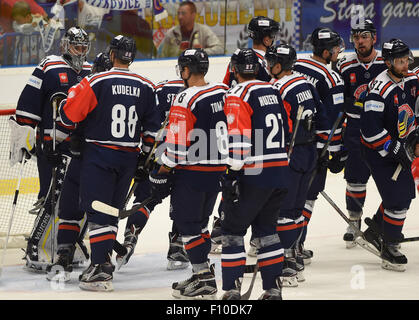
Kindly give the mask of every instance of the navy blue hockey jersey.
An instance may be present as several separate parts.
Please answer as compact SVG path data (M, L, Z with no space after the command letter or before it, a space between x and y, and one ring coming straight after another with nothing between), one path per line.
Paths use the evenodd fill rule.
M337 64L337 68L342 76L345 83L345 113L350 121L350 126L353 123L358 126L364 100L368 90L368 83L372 81L377 76L387 68L379 51L376 56L370 63L364 63L359 60L357 54L353 53L341 59Z
M321 136L323 141L326 141L333 125L338 116L339 112L344 111L344 84L343 80L339 74L331 69L330 67L311 58L305 58L303 59L298 59L295 64L294 71L302 75L310 82L314 85L318 92L321 100L325 107L326 108L329 120L329 129L322 132L318 132L318 135ZM342 128L338 127L335 132L328 149L329 151L334 152L339 151L342 147ZM322 148L325 144L320 141L317 145L318 148Z
M384 71L375 78L369 85L369 90L364 103L364 109L361 115L361 142L367 147L377 151L383 157L387 155L384 146L387 141L397 139L404 140L416 127L419 115L415 114L415 102L419 95L419 78L413 73L409 73L400 83L395 83L389 76L387 71Z
M267 62L264 56L265 56L265 52L260 50L257 50L253 49L253 50L256 54L258 58L259 66L258 75L257 73L256 79L260 80L261 81L268 82L270 81L272 77L271 77L267 66ZM224 83L230 87L234 87L237 83L237 79L236 79L232 70L231 63L229 63L223 82Z
M158 83L155 88L156 100L157 109L159 113L161 118L161 122L165 122L164 121L169 112L170 108L176 96L185 86L183 80L167 80Z
M244 169L243 181L263 187L268 188L286 187L289 170L286 146L289 142L292 124L278 92L270 83L254 80L238 84L226 93L224 111L226 115L229 139L227 163L235 170Z
M91 75L83 79L78 85L71 88L69 92L66 104L59 111L62 123L69 126L85 120L83 126L85 141L118 150L137 151L141 140L143 144L142 148L144 152L149 152L153 144L156 133L160 127L160 121L155 104L154 84L149 80L137 74L126 69L112 68L111 70Z
M39 126L44 139L51 139L50 136L53 126L53 114L50 99L52 95L58 92L67 93L72 86L78 83L86 76L90 74L91 70L91 66L85 61L82 71L78 73L60 56L56 56L52 55L45 58L35 69L26 84L18 100L16 112L16 118L19 123L34 126Z

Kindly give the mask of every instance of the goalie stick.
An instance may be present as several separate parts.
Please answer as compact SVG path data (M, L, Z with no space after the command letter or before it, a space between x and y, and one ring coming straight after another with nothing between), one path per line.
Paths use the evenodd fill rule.
M381 255L376 248L371 246L367 240L365 239L364 234L357 226L355 226L336 204L325 192L326 191L320 191L321 194L326 200L339 214L353 229L355 232L355 239L354 241L363 248L368 251L379 257L381 257Z
M135 205L130 209L120 209L116 208L98 200L94 200L91 205L93 209L102 213L116 217L120 219L122 219L126 218L137 211L145 206L155 199L151 197L147 197L141 204Z

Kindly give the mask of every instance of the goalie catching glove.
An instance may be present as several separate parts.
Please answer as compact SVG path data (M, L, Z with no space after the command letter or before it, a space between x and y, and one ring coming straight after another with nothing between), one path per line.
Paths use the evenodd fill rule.
M26 158L30 158L35 152L36 133L35 129L29 126L25 125L20 125L13 117L9 117L9 123L11 132L10 133L10 151L9 155L10 165L12 166L19 162L22 162L24 154Z

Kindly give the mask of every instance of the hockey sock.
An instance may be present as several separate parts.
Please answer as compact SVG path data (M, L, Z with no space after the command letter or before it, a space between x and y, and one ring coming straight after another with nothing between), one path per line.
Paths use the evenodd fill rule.
M109 261L109 256L112 254L113 244L116 238L117 231L117 227L108 225L103 226L94 224L95 225L89 224L89 232L91 251L91 260L92 264L102 264Z
M276 230L277 230L279 237L284 248L292 248L295 244L299 235L301 230L297 224L297 220L282 217L278 219L277 224ZM302 222L301 225L302 227Z
M276 234L275 236L268 236L261 238L255 238L258 250L257 253L257 261L261 275L262 281L262 286L264 290L269 290L269 289L277 287L276 280L282 273L283 266L284 260L284 250L282 244Z
M211 246L209 239L205 239L202 234L191 236L182 236L182 240L189 259L192 264L199 264L203 263L207 261Z
M347 210L349 211L358 212L362 212L363 207L365 202L366 194L366 184L358 183L347 183L346 192L346 202Z
M143 207L144 208L141 208L136 212L134 214L130 215L127 221L126 228L127 230L131 225L135 225L135 226L137 230L141 230L144 228L148 221L150 213L147 208Z
M401 239L401 235L404 222L406 217L407 209L397 210L388 210L384 208L382 218L383 216L383 234L385 238L390 240L386 242L396 242Z
M239 236L225 235L222 238L222 253L221 257L222 277L222 282L223 290L227 291L235 288L235 280L243 277L245 267L246 263L246 255L243 237Z
M80 221L70 220L66 220L60 219L59 222L57 237L57 243L58 245L63 244L74 244L76 243L80 233Z
M304 217L304 219L302 231L299 243L304 243L304 242L306 238L308 224L311 218L314 206L315 200L307 200L304 205L304 209L302 210L302 214Z

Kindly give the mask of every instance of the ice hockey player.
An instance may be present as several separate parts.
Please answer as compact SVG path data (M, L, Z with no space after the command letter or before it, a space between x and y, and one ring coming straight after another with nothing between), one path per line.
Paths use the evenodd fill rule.
M124 256L118 254L116 258L118 269L128 262L135 249L138 238L148 221L150 215L157 203L154 201L149 204L138 211L138 214L133 214L128 218L124 235L124 242L123 246L128 250ZM156 109L161 119L163 133L156 143L161 143L166 136L164 127L167 125L166 117L168 119L169 110L174 99L179 92L184 89L184 84L183 80L166 80L157 84L155 89L156 99ZM189 262L181 237L172 222L172 230L169 234L169 247L167 255L167 270L183 269L189 266ZM151 171L154 157L148 163L148 168L144 168L140 166L137 170L136 178L138 182L136 185L134 192L135 199L133 205L140 203L150 196L150 184L148 178L149 171ZM147 160L142 153L140 164L144 165Z
M377 34L375 26L371 20L366 19L351 28L351 42L353 42L355 49L355 53L347 55L337 63L337 68L345 83L345 106L346 126L344 138L344 148L348 153L348 157L345 163L344 177L347 183L346 190L346 207L348 211L351 222L359 229L361 228L361 219L363 212L363 208L366 196L367 184L370 175L370 171L361 154L360 129L360 116L363 106L363 102L367 93L368 83L383 71L387 69L380 52L373 48L377 40ZM354 237L355 233L353 227L349 225L343 238L346 243L346 248L351 248L355 246Z
M279 23L270 18L262 16L258 16L251 19L248 25L248 30L249 36L253 41L252 48L255 52L258 58L259 69L256 79L268 82L271 80L271 76L267 67L265 56L266 51L275 43L279 30L280 30ZM223 201L221 201L218 208L218 217L214 215L214 219L211 234L212 247L211 252L214 253L220 253L221 249L221 227L219 218L222 214L223 208ZM231 62L228 66L226 74L223 81L226 84L230 87L234 87L237 83L237 79L234 78L234 74L232 70ZM256 251L252 241L251 240L248 252L249 256L256 256Z
M293 72L293 68L297 58L296 50L288 44L280 44L269 49L266 54L269 70L273 78L271 82L278 90L283 102L284 106L288 111L293 125L292 131L296 133L294 140L289 147L290 168L290 175L287 195L281 203L277 229L281 242L284 248L284 266L282 274L282 280L283 286L295 287L300 282L305 280L303 274L304 266L301 255L297 255L297 242L302 229L304 218L302 214L308 190L308 184L317 160L316 141L315 130L327 130L328 126L327 116L316 89L302 76Z
M373 224L364 232L365 238L375 246L381 252L382 268L397 271L402 271L406 269L407 259L405 255L399 251L398 243L402 238L402 231L407 212L411 202L415 195L415 187L411 169L411 162L406 153L404 143L415 130L417 118L415 118L415 102L418 97L419 81L417 76L407 69L412 60L412 55L408 46L401 39L392 39L383 43L382 53L387 69L381 73L370 83L361 118L362 152L364 152L366 161L371 171L372 176L382 199L382 202L372 220ZM399 165L402 169L398 176L391 179Z
M83 79L80 84L70 89L66 103L60 107L59 113L63 124L69 126L82 122L85 140L80 177L80 195L81 209L87 212L91 253L91 265L79 276L79 287L84 290L95 291L113 291L112 285L114 266L110 259L117 232L118 224L118 218L93 210L92 203L95 199L122 210L129 186L137 166L140 140L142 135L142 149L145 153L149 153L154 141L154 137L160 126L159 119L155 110L154 84L147 79L129 70L129 66L135 57L136 47L133 39L120 35L112 39L109 48L109 58L114 68L107 71L91 75Z
M251 49L244 49L235 52L231 59L232 69L239 83L226 94L224 110L226 115L228 132L228 148L227 169L221 180L224 203L224 213L221 219L222 241L222 254L221 263L224 294L222 300L235 300L241 297L241 285L246 262L246 255L244 243L244 236L251 225L257 251L257 262L262 278L263 293L259 299L274 300L282 299L282 290L281 276L284 258L284 250L276 231L279 207L286 193L289 179L289 171L286 145L289 141L290 131L289 119L278 91L268 83L256 80L259 65L256 53Z
M319 96L327 111L329 122L329 130L316 132L319 139L317 146L319 156L328 138L330 131L340 112L343 111L344 103L344 84L342 78L337 72L333 71L329 65L332 62L336 62L338 56L344 49L343 39L334 31L328 28L320 27L314 30L311 35L311 43L313 47L313 55L308 58L297 59L296 63L294 67L294 71L303 75L313 84L319 94ZM304 242L306 238L308 224L312 215L315 202L319 193L324 189L329 161L329 151L332 157L331 163L339 168L333 168L333 172L338 172L342 170L346 159L345 150L342 150L342 129L340 125L335 131L330 144L326 153L323 157L319 157L318 164L317 173L309 189L307 199L304 207L303 214L305 218L303 230L298 246L298 250L303 256L305 264L309 264L314 252L304 248Z
M159 193L160 188L165 188L163 179L169 180L168 175L173 182L170 197L171 209L170 216L180 234L190 262L192 266L192 276L186 280L172 283L173 296L177 298L192 299L212 299L216 297L217 289L214 271L214 266L210 264L208 257L211 246L208 224L219 190L219 179L225 168L225 160L218 146L222 144L226 150L226 129L225 116L223 110L223 98L228 89L226 85L219 83L207 83L205 78L209 65L208 55L201 49L190 49L185 51L179 56L177 68L178 74L184 82L186 89L177 95L170 109L168 128L164 151L160 157L162 164L158 171L150 173L150 180L152 184L152 191Z
M62 161L61 153L69 154L69 138L56 146L55 152L53 152L53 104L64 98L69 88L79 82L83 78L90 73L91 67L85 60L90 48L90 42L86 32L78 27L73 27L67 30L61 41L62 56L51 55L45 58L34 70L23 90L18 100L16 112L16 119L19 124L38 128L39 135L37 151L37 161L40 183L40 193L44 194L43 190L48 191L48 196L45 192L46 199L38 209L38 216L35 221L34 226L28 241L25 257L26 262L25 269L45 272L46 266L51 262L52 256L51 250L55 247L53 243L55 239L48 230L52 225L52 205L51 200L56 200L52 203L56 204L62 185L59 175L63 175L62 170L66 171L67 164ZM57 166L57 180L53 191L51 182L53 169ZM64 208L68 211L77 210L77 202L70 202L69 207ZM84 234L78 233L77 239L82 239ZM82 253L80 262L85 259ZM78 226L83 232L83 225ZM80 251L78 247L77 256ZM79 241L82 246L83 242Z

